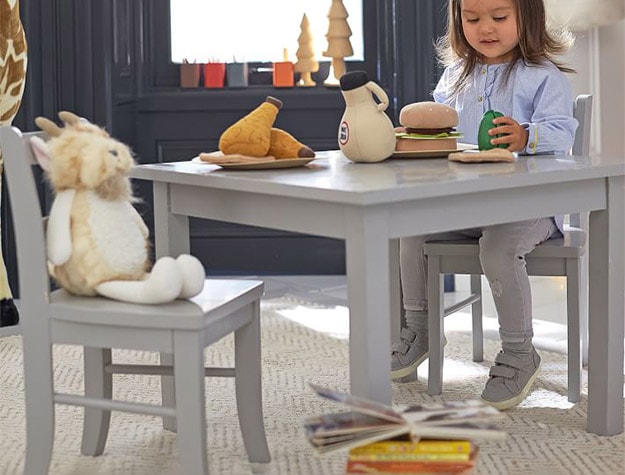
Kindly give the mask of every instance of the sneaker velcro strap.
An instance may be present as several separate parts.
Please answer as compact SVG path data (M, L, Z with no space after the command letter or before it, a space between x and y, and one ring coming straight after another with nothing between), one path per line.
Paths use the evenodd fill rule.
M501 352L495 357L495 362L504 365L509 366L513 368L520 369L524 366L520 358L506 353Z
M400 341L393 350L401 354L405 354L409 351L410 347L410 345L406 342L402 340L400 340Z
M489 376L497 377L501 377L505 378L510 379L514 378L517 373L513 368L505 366L500 365L498 366L492 366L489 372Z
M400 339L405 342L409 344L411 344L415 342L417 338L417 334L409 329L405 327L401 329L400 335Z

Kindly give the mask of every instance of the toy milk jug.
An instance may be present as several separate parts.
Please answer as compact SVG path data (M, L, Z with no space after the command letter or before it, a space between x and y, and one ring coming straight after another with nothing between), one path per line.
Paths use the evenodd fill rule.
M339 126L338 137L339 147L347 158L355 162L378 162L390 157L394 151L396 141L394 127L390 119L385 112L389 104L388 96L381 87L374 82L368 80L367 74L363 71L354 71L343 75L340 79L340 87L346 103L346 107ZM374 95L379 99L380 103L375 102Z

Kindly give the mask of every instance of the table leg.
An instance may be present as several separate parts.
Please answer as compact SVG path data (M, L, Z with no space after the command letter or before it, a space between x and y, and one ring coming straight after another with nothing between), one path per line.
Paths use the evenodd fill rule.
M587 430L598 435L614 435L623 432L623 387L624 325L625 307L624 284L625 250L623 244L623 235L625 235L625 180L623 176L608 179L607 200L607 209L594 211L590 215L589 240L589 365Z
M389 287L389 256L390 250L388 234L387 216L381 212L371 211L366 213L355 209L347 218L346 259L346 267L350 316L350 364L351 392L355 395L388 404L392 402L390 372L390 310Z
M155 255L156 258L167 256L175 257L183 253L189 253L190 247L189 220L187 216L179 215L174 215L170 213L169 189L169 184L165 183L155 182L153 186Z
M153 186L154 220L154 233L155 259L165 256L176 257L180 254L189 252L190 246L188 216L170 214L169 189L169 184L165 183L155 182ZM175 393L174 378L170 376L161 376L161 386L162 404L171 407L175 407ZM160 353L160 365L174 366L174 358L172 354ZM164 429L176 432L176 418L164 417L163 422Z

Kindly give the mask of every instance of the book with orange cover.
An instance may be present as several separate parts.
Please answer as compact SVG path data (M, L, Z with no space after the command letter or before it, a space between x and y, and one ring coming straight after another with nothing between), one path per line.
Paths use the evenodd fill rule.
M416 475L434 474L438 475L445 474L457 474L466 475L474 473L474 461L456 462L439 462L417 461L358 461L348 460L346 470L346 474L400 474L407 475L411 474Z

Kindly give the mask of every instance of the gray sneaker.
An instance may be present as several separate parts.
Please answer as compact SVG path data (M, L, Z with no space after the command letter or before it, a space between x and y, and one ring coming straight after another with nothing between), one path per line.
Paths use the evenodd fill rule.
M483 401L500 410L508 409L518 404L524 400L529 392L539 372L541 359L533 346L531 354L521 357L500 351L495 359L495 366L490 367L489 378L481 396Z
M391 362L391 379L401 379L414 373L419 365L423 363L429 356L428 333L418 334L407 328L401 328L400 341L392 347ZM445 338L442 345L446 345L447 342Z

